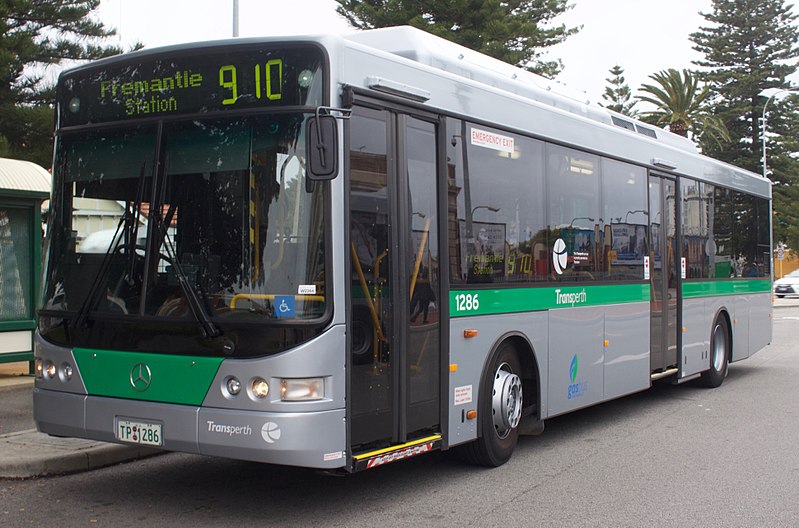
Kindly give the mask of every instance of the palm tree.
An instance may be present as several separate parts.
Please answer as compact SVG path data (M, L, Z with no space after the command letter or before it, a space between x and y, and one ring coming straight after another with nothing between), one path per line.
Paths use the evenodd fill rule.
M635 96L638 100L652 105L657 109L641 113L641 120L663 127L668 126L669 131L687 138L689 134L701 142L708 141L720 144L730 140L729 134L722 120L711 114L709 106L711 92L707 86L701 87L698 77L684 68L681 73L674 69L669 69L650 75L656 84L643 84L639 91L649 94Z

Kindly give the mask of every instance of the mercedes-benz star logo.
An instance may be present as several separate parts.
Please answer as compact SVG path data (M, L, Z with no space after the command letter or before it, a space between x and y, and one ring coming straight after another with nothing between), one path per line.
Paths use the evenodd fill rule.
M152 380L152 376L150 368L144 363L138 363L130 370L130 381L133 388L138 391L142 392L148 389Z

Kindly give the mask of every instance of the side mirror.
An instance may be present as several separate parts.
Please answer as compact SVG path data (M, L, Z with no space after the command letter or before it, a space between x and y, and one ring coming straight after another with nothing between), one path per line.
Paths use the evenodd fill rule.
M306 133L307 155L308 164L307 171L307 178L312 181L323 181L333 179L338 171L338 135L336 119L333 115L318 115L308 120Z

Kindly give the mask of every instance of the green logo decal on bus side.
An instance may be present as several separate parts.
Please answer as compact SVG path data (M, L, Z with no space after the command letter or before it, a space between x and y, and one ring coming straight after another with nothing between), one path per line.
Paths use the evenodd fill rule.
M450 317L458 317L472 315L483 315L566 308L642 302L649 302L650 298L649 284L621 284L617 285L586 286L578 285L574 286L562 285L548 287L483 290L455 290L450 292Z
M203 401L223 359L221 358L193 357L171 355L74 348L73 353L87 392L91 395L191 405L200 405Z

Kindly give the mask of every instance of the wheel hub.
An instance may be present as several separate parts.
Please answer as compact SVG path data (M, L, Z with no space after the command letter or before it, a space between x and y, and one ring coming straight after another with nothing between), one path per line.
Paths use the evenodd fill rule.
M522 399L523 393L521 380L518 375L514 374L507 363L503 363L496 371L493 386L492 409L495 431L499 438L505 438L519 424L522 412Z

